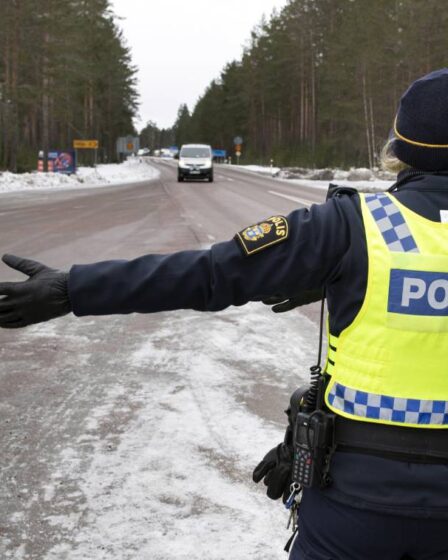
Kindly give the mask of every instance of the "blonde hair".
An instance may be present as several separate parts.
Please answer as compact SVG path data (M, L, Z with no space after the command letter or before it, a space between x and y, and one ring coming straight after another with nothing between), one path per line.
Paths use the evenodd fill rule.
M382 170L397 174L401 171L410 168L410 166L399 159L395 155L392 147L394 140L394 138L387 140L381 151L380 158L380 166Z

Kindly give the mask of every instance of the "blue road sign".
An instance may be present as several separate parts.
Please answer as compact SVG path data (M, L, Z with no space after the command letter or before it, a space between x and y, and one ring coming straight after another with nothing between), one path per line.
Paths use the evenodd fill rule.
M213 149L213 157L220 158L226 158L227 156L227 151L225 150L217 149Z

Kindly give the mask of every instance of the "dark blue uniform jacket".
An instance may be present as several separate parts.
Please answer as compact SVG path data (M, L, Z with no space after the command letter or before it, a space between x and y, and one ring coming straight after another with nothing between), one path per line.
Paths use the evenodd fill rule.
M219 311L231 305L240 305L275 295L290 296L305 290L326 287L331 333L337 335L352 322L362 305L367 281L367 250L359 198L355 195L331 199L327 203L293 211L287 218L290 232L288 239L250 256L245 256L238 241L234 240L216 244L208 250L184 251L167 255L149 255L130 261L110 261L73 267L70 272L69 291L74 313L79 316L88 315L121 314L137 312L146 313L179 309L193 309L203 311ZM328 497L360 508L416 517L448 517L448 465L411 464L360 454L336 453L332 463L333 486L325 491ZM401 203L428 219L440 222L440 210L448 210L448 175L406 171L399 175L394 194Z

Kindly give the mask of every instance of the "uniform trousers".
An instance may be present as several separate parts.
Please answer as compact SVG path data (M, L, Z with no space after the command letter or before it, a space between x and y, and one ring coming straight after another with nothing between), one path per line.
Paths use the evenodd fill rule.
M414 518L380 513L354 508L326 498L320 490L309 489L304 491L299 513L298 534L293 544L289 558L291 560L448 560L448 521L441 519Z

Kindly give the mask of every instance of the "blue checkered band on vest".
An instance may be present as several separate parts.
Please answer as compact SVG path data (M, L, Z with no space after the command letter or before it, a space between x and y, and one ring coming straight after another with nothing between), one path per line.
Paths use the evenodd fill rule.
M405 424L436 425L443 425L448 424L448 401L425 400L400 398L360 391L336 383L331 387L328 397L329 404L334 408L351 415L374 420L389 421Z
M401 212L391 199L385 193L378 193L376 194L368 194L365 198L366 203L378 227L389 250L395 252L419 252L417 245L409 229Z

